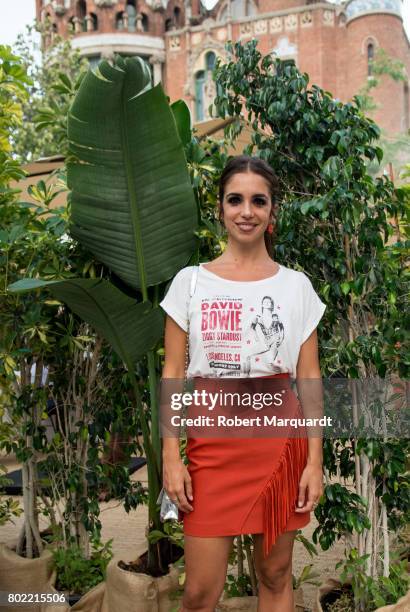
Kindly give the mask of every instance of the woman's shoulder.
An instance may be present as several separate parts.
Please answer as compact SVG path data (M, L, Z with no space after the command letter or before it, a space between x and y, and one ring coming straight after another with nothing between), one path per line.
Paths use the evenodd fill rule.
M295 269L284 265L280 264L282 274L283 272L283 277L287 276L286 277L286 280L289 281L299 282L303 282L304 278L307 278L304 272Z
M182 280L191 276L194 270L197 266L196 266L190 265L192 266L187 266L182 268L178 271L174 277Z
M281 276L282 284L286 288L286 292L292 295L300 295L304 296L310 292L313 287L312 283L308 275L303 271L288 267L281 264L282 272L282 278Z
M197 266L187 266L182 268L174 275L173 279L169 282L175 287L178 292L182 292L184 294L187 292L191 281L193 277L193 273L196 267Z

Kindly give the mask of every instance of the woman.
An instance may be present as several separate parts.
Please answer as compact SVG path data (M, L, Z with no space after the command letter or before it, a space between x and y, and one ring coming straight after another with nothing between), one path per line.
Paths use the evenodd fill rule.
M289 378L320 378L316 328L325 308L305 274L283 266L272 260L269 249L277 205L278 181L268 164L257 158L238 156L230 159L221 176L219 187L219 213L228 235L227 245L223 254L207 264L200 264L195 291L190 300L189 288L193 267L185 267L175 277L161 305L166 313L164 378L184 378L187 323L189 319L189 366L187 374L200 388L209 390L217 382L238 380L277 383L287 391ZM181 611L213 612L223 590L229 554L234 536L240 533L253 533L255 549L255 565L259 581L258 612L293 612L292 555L295 532L310 521L310 513L322 493L322 444L319 438L271 437L229 438L219 432L216 437L188 437L187 446L188 468L180 459L178 438L163 438L163 484L171 499L178 504L180 517L184 522L186 579ZM297 398L290 391L285 407L289 414L302 416Z

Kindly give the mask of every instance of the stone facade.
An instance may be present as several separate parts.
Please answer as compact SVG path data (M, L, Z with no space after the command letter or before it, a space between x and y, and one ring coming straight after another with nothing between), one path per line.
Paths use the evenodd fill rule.
M300 70L309 74L310 81L331 92L335 98L347 103L359 90L371 74L369 60L379 46L390 55L402 61L410 75L410 44L403 26L401 14L401 0L348 0L342 4L304 0L219 0L211 11L195 0L35 0L38 20L50 19L56 32L64 36L73 31L73 44L95 64L102 57L111 57L115 51L124 55L139 55L151 63L154 83L161 81L172 101L184 97L190 108L195 122L209 119L208 107L215 92L211 72L217 57L225 57L224 45L227 40L246 41L257 37L259 50L264 54L271 52L284 59L293 59ZM370 116L391 134L407 131L410 127L409 84L382 77L381 84L372 92L379 107Z

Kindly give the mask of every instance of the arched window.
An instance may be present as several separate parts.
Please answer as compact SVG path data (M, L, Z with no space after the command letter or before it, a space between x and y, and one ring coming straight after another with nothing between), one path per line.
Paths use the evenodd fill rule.
M98 30L98 18L96 14L94 13L90 13L90 16L92 20L93 29L94 31Z
M77 9L76 12L78 18L83 19L84 19L87 13L86 2L85 0L78 0L76 8Z
M372 65L374 58L374 44L372 43L368 43L367 48L367 52L368 72L368 76L372 76Z
M214 52L211 51L207 53L205 57L205 64L206 70L210 70L211 71L214 69L216 60L216 56Z
M148 16L144 13L142 13L142 20L141 18L142 29L145 33L146 32L149 30L149 21Z
M87 13L86 1L84 0L78 0L76 7L76 15L80 21L82 31L86 31L87 29L87 25L85 17L86 17Z
M212 104L216 94L215 84L212 78L212 72L215 67L216 61L216 54L212 51L208 51L205 55L203 61L204 69L198 70L195 74L195 115L197 121L202 121L210 118L208 113L209 107Z
M228 13L228 8L227 4L225 4L220 11L217 18L218 21L224 21L227 19Z
M135 0L127 0L126 13L127 11L128 21L128 31L131 32L135 32L136 30L136 15L137 13L135 4Z
M68 29L69 33L73 34L75 32L74 17L71 17L68 21Z
M406 81L406 83L404 83L404 128L406 132L410 129L410 110L409 89L409 85Z
M255 4L254 0L245 0L245 16L252 16L257 14L257 8Z
M174 12L174 22L176 27L178 28L182 27L182 23L181 10L177 5L174 9L173 14Z
M246 0L231 0L231 14L233 19L237 19L246 16Z
M121 11L116 14L116 19L115 21L117 30L124 30L124 21L123 16L124 18L124 13Z
M204 99L203 93L203 89L205 81L205 70L200 70L195 75L195 115L197 121L202 121L204 118L203 97Z
M165 22L165 31L169 31L175 28L174 23L174 22L172 18L167 18Z

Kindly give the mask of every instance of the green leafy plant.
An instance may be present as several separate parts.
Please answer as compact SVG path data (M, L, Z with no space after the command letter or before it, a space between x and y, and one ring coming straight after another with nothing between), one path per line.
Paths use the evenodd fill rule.
M92 551L89 559L84 555L84 551L77 545L73 544L65 548L52 548L52 553L54 565L57 573L56 584L57 590L65 592L69 594L82 594L95 586L104 580L107 566L113 555L112 550L112 538L103 545L93 543Z
M4 465L0 465L0 526L4 526L8 521L12 521L14 517L18 517L22 514L23 510L20 506L19 502L11 497L6 498L3 494L3 489L8 485L12 483L12 480L6 477L7 470Z
M407 593L410 587L410 565L407 560L391 562L388 576L381 576L376 579L366 575L365 567L369 554L365 555L359 556L357 549L353 548L349 552L347 559L341 561L336 564L336 568L341 568L340 577L343 582L349 581L351 585L353 597L356 605L360 605L364 610L373 610L387 605L396 603L399 599Z
M314 570L314 564L308 564L302 568L301 574L297 577L293 575L292 576L293 589L295 590L299 588L305 584L309 584L317 586L320 586L321 582L318 578L321 578L321 573Z
M0 427L0 447L8 453L14 453L22 465L24 489L24 523L19 534L17 553L37 556L43 545L36 518L41 512L48 517L52 530L59 533L65 543L73 534L86 555L90 536L98 537L100 529L98 497L102 486L112 496L122 499L127 511L146 501L147 495L140 483L131 481L126 467L108 460L107 446L118 428L131 440L122 447L126 464L131 454L143 454L136 436L140 428L138 416L133 409L129 382L125 368L112 349L61 302L42 291L35 300L31 294L17 295L6 292L3 287L0 304L1 340L0 378L3 421ZM49 280L82 276L89 278L105 274L104 269L67 236L68 213L65 207L55 207L55 199L64 187L64 172L53 187L41 180L29 189L33 202L20 202L17 196L0 210L3 230L0 234L0 245L6 256L0 260L0 276L2 284L16 280L24 274L40 275ZM31 532L34 538L30 553L26 534ZM52 433L47 433L44 421L48 418Z
M218 59L213 75L218 93L211 108L213 114L230 121L225 136L239 135L245 125L252 129L252 141L244 153L254 153L269 162L279 179L283 194L278 209L275 259L301 271L309 261L308 271L328 308L319 330L321 368L324 376L377 381L386 379L396 384L395 393L385 402L397 401L397 410L405 409L406 387L409 366L404 337L407 320L408 271L405 263L408 250L408 196L406 188L396 189L388 175L370 176L369 167L373 161L380 168L384 152L379 145L380 127L363 112L363 99L359 96L344 104L316 85L309 85L309 75L300 72L294 64L259 52L256 39L243 44L229 41L226 46L228 61ZM365 561L365 574L374 580L381 576L388 578L390 567L388 530L400 530L409 520L409 496L410 476L404 462L410 447L408 438L390 439L383 433L376 439L369 434L360 439L324 440L325 495L315 510L319 523L314 537L326 549L339 537L355 538L360 555L369 554ZM356 393L352 384L351 420L358 425L357 406L362 406L365 398ZM354 481L354 494L344 485L335 486L329 481L333 473ZM378 415L380 406L373 405L373 413Z
M355 531L360 534L366 528L370 528L370 521L366 514L367 500L348 490L339 483L329 484L325 489L323 498L317 507L315 513L319 525L312 534L312 538L315 543L319 542L323 550L329 549L333 543L343 535Z
M238 576L228 573L225 581L224 590L228 597L240 597L246 595L253 595L251 580L248 574L241 574Z
M122 361L126 369L142 432L148 471L148 498L150 530L160 530L159 509L156 504L161 484L161 452L156 384L159 366L156 350L163 332L163 313L158 304L164 285L189 258L195 245L194 232L197 214L182 143L190 133L189 116L181 103L170 107L160 85L152 87L148 66L138 58L123 59L118 56L113 64L103 60L95 71L90 70L83 79L69 114L68 125L69 144L68 183L71 190L70 235L111 273L110 280L103 278L68 278L48 281L37 274L9 286L12 292L25 292L35 289L47 289L108 341ZM167 543L161 539L158 543L148 545L148 571L166 573L168 565L163 563L161 550L167 549ZM137 373L138 363L146 361L149 398L151 421L149 425ZM168 222L164 223L165 210Z

